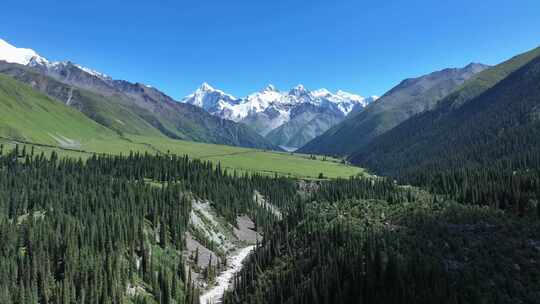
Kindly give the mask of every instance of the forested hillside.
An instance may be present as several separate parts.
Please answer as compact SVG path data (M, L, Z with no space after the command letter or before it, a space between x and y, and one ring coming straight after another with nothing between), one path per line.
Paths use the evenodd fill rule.
M374 169L384 174L393 173L409 169L416 170L420 167L441 169L454 168L465 165L469 167L476 166L485 166L504 159L510 167L523 168L539 165L526 155L536 155L540 145L538 133L540 125L536 116L540 100L540 88L538 84L540 77L540 58L539 56L498 83L493 87L460 106L454 104L455 109L448 111L448 107L442 107L414 118L385 135L381 136L375 143L353 155L352 161L368 164Z
M48 157L34 153L34 147L17 147L10 152L3 145L0 149L0 277L0 304L51 303L198 303L198 291L184 267L185 233L190 231L191 200L198 198L211 201L219 214L234 224L238 215L246 214L255 219L262 232L276 220L264 207L253 202L254 190L264 194L269 202L281 207L294 194L295 186L288 179L230 174L208 162L193 161L185 157L167 155L157 156L134 154L127 156L94 156L85 162L73 159L59 159L55 153Z
M17 146L12 152L2 146L0 150L0 255L0 302L9 304L46 303L198 303L200 292L194 281L192 272L184 268L191 258L182 253L186 250L186 233L191 231L192 199L209 200L218 214L231 223L244 214L254 219L258 230L264 238L234 281L234 289L226 294L224 303L389 303L535 303L540 296L540 205L532 205L520 217L493 208L479 207L467 200L460 204L452 200L452 195L434 195L416 188L397 185L389 179L369 176L314 182L232 173L210 163L172 155L131 154L127 156L94 156L85 161L36 154L34 148ZM223 266L210 264L204 273L211 277ZM253 198L256 191L265 196L267 204L256 203ZM471 187L479 188L483 185L470 179ZM274 216L278 209L284 218Z
M468 199L476 203L512 208L521 214L529 207L529 200L538 198L538 188L537 173L540 168L540 121L537 116L540 103L540 58L538 49L502 64L489 72L488 76L510 74L490 88L489 82L496 81L497 77L477 79L442 101L439 108L415 117L375 140L372 144L353 155L351 159L354 163L365 166L380 174L397 177L401 182L430 186L432 191L451 193L461 201Z
M224 303L393 303L449 303L537 303L540 296L540 263L540 213L532 212L525 218L519 219L494 209L456 203L450 200L408 187L400 187L385 179L362 178L329 182L308 194L308 204L296 204L285 221L278 226L249 260L243 271L235 278L235 289L226 295Z

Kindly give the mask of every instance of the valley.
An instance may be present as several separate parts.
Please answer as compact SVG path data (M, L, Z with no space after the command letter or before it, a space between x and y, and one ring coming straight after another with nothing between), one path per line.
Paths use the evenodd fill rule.
M244 98L237 98L211 86L207 83L203 83L194 93L187 96L180 101L200 107L213 115L223 118L246 124L275 145L288 147L290 150L299 148L312 139L320 135L333 126L344 120L349 113L361 110L377 100L378 96L364 97L339 90L335 94L323 88L313 91L308 90L301 83L287 92L280 91L273 85L269 84L261 91L251 94Z
M487 4L460 0L437 4L424 0L412 3L355 1L322 2L248 1L125 3L97 0L86 3L60 0L56 3L5 3L0 41L0 304L532 304L540 304L540 50L538 38L540 4L494 1Z
M175 140L140 137L133 136L126 139L118 138L114 140L93 140L75 149L65 148L53 143L41 147L39 142L19 141L4 137L0 139L0 143L4 144L6 148L14 148L15 144L34 144L36 150L48 154L55 150L59 155L86 159L94 154L107 154L126 155L132 152L137 152L155 154L163 154L172 153L210 161L216 164L220 164L222 168L239 173L255 173L312 179L318 179L321 172L325 178L346 177L365 174L363 170L359 167L343 164L341 160L328 157L318 156L314 159L308 155L252 149Z

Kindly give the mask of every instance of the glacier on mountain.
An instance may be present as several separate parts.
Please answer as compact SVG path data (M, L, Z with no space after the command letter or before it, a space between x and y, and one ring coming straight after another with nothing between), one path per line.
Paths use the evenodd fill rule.
M300 84L285 92L279 90L274 86L270 84L260 91L251 94L243 98L237 98L220 90L214 88L205 82L194 93L187 96L180 101L198 106L203 108L212 114L222 118L245 123L252 126L260 133L264 135L288 122L296 116L303 105L312 105L318 108L339 111L344 117L356 107L363 108L379 97L373 96L367 98L340 90L333 94L326 89L310 91Z

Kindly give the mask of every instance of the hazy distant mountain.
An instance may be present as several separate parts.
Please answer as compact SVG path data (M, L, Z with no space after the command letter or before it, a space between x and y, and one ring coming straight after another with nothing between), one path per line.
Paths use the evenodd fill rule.
M68 61L62 62L52 62L40 56L33 50L17 48L0 39L0 61L6 61L0 64L1 72L27 83L52 97L60 99L69 105L76 107L91 118L108 127L122 133L150 136L166 136L172 138L267 149L280 149L244 125L214 116L195 106L178 102L155 88L143 84L114 79L104 74Z
M312 140L299 150L299 152L338 155L347 155L362 148L377 136L386 132L414 115L433 108L437 102L476 74L486 69L486 65L473 63L461 68L446 69L416 78L407 79L403 81L384 95L376 102L369 105L362 111L353 113L339 124L333 127L320 136Z
M183 98L183 102L199 106L205 109L214 115L246 124L275 144L286 147L299 147L308 141L322 133L335 124L343 120L347 114L356 108L363 108L378 97L375 96L367 98L342 91L333 94L326 89L322 89L312 92L299 85L287 92L281 92L272 85L269 85L265 88L244 98L237 98L220 90L215 89L205 83L192 94Z
M439 172L446 169L470 167L491 167L498 162L503 167L527 169L538 165L530 163L540 152L540 64L540 47L484 71L468 81L451 94L439 102L436 108L413 117L378 138L352 155L351 161L366 166L380 174L397 175L414 175L420 172Z

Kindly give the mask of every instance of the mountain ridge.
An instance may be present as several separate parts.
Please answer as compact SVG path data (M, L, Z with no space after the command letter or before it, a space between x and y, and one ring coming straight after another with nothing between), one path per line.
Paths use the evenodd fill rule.
M237 98L220 90L216 89L204 82L195 92L185 97L182 102L199 106L216 116L246 124L276 145L291 147L299 147L309 140L319 135L333 125L341 121L354 109L362 109L379 97L376 96L365 97L339 90L335 94L323 88L311 92L300 84L287 91L281 91L271 84L259 91L242 98ZM309 127L317 124L318 128Z
M540 102L537 97L539 93L534 84L534 80L540 78L540 47L514 57L481 73L461 86L455 91L439 102L438 107L411 118L393 129L377 138L362 150L358 150L350 158L355 164L362 164L381 174L395 175L410 174L420 170L412 167L447 169L451 163L457 166L462 157L468 159L467 163L459 163L460 166L488 165L496 160L510 163L520 155L530 153L531 146L534 150L534 134L537 134L537 115ZM453 157L444 157L449 153L453 153Z
M362 111L353 113L340 123L331 128L299 149L303 153L338 155L347 155L361 148L378 136L386 132L411 117L432 108L443 98L468 79L487 68L486 65L473 63L461 68L449 68L427 74L419 77L405 79L386 93L376 102L369 105Z
M158 133L170 138L265 149L282 150L244 125L222 119L209 114L197 107L178 102L164 93L152 87L138 83L133 83L123 80L115 80L104 74L81 66L69 61L57 62L51 62L40 56L35 52L8 46L10 54L0 53L0 60L8 59L15 62L3 64L5 73L18 76L18 80L28 83L47 94L53 92L46 87L50 84L57 86L54 82L35 75L32 71L73 87L93 94L92 98L83 99L87 116L114 129L118 132L132 133L138 135L138 130L148 129L148 125L153 129L152 134ZM134 124L128 127L117 122L128 115ZM66 97L62 95L64 103L70 105ZM15 56L11 55L18 50L21 55ZM7 43L3 41L4 48ZM79 104L79 110L83 105Z

